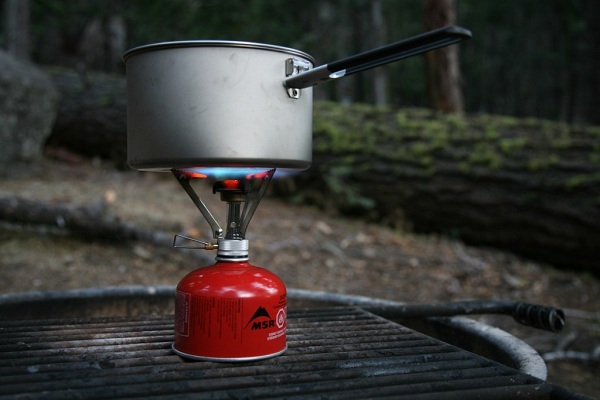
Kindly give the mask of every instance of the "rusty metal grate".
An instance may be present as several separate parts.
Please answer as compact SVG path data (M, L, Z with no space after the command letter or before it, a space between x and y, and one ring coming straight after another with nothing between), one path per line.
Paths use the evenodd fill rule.
M429 399L548 398L550 389L544 382L513 369L449 345L357 308L348 307L291 311L288 318L288 351L282 356L257 362L232 364L186 361L171 352L173 317L19 321L0 322L0 398L33 398L37 399L158 397L163 398L299 398L304 397L339 398L366 398L381 397Z

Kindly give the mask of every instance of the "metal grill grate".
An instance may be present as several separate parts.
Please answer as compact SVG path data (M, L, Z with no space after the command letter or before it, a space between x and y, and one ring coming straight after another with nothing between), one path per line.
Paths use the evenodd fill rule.
M173 317L22 321L0 322L0 398L33 398L37 399L153 397L170 398L287 398L315 397L344 399L383 397L429 399L548 398L550 389L544 382L518 371L444 343L357 308L331 308L291 311L288 317L288 351L282 356L257 362L234 364L186 361L171 352Z

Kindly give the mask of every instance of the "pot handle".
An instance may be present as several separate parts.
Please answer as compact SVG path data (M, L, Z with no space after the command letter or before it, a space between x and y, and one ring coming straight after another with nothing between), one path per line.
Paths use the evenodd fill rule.
M371 50L340 60L329 63L289 77L284 80L284 86L288 88L303 89L324 82L373 68L459 42L471 38L472 34L469 30L456 26L448 26L431 31L378 48Z

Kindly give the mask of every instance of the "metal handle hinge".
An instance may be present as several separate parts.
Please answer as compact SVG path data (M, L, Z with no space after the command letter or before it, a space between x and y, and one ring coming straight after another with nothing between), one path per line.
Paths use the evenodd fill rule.
M288 58L285 62L285 69L286 77L292 76L306 71L311 68L311 63L305 60L294 58ZM295 88L286 87L288 94L289 98L299 99L301 94L301 89ZM284 85L285 87L285 80Z

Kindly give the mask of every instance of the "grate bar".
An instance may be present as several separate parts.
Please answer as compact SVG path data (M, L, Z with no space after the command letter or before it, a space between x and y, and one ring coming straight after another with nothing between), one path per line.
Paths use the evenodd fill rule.
M0 322L0 398L44 398L48 399L154 397L175 398L295 398L321 396L327 398L379 397L434 398L470 397L487 398L521 398L523 393L534 393L543 397L547 392L543 382L518 371L436 340L356 308L297 310L288 314L288 351L282 356L258 362L235 364L185 361L171 352L173 316L148 319L128 318L77 320L61 320Z
M372 358L372 353L355 354L349 359L334 359L330 360L298 359L292 364L262 366L258 365L250 369L243 368L236 366L233 371L228 372L228 376L234 377L267 373L273 374L296 373L318 370L320 371L346 369L367 368L365 375L372 369L381 368L392 371L406 370L410 368L441 368L453 361L455 368L488 367L481 364L473 364L472 360L466 357L461 358L452 353L446 353L429 357L405 355L401 357ZM154 364L155 357L150 359L137 359L132 363L112 364L108 361L96 361L91 365L85 362L62 364L28 366L27 371L21 367L3 369L0 383L33 383L38 381L55 380L57 372L66 371L72 371L68 378L85 377L90 376L89 368L94 366L93 377L100 378L114 375L114 368L128 368L119 375L176 372L187 372L196 370L195 365L188 363L172 363ZM206 379L223 376L224 369L204 371L203 376ZM0 394L4 389L0 387Z

